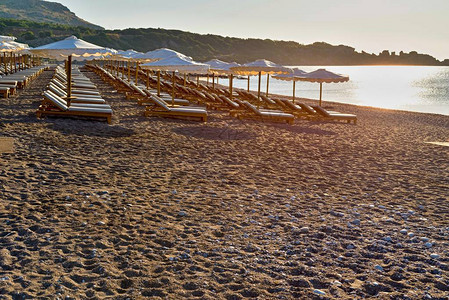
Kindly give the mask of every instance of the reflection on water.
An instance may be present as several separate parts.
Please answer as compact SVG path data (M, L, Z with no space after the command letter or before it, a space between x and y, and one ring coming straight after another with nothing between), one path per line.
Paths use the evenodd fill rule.
M350 82L340 83L323 84L323 100L361 105L412 111L435 113L449 115L449 67L405 66L332 66L324 68L334 72L350 75ZM296 96L315 99L319 98L319 83L296 82ZM279 94L291 96L293 87L292 82L276 80L270 77L269 86L269 92ZM247 88L247 80L234 80L234 87ZM251 77L250 86L251 90L257 90L258 77ZM298 67L309 72L322 67ZM266 76L262 77L262 91L266 92ZM219 84L228 85L228 79L220 79Z

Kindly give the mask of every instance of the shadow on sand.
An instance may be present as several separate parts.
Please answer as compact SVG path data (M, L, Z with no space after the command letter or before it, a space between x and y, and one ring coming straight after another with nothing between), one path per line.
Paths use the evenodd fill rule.
M229 128L218 127L202 126L197 127L193 126L189 127L178 127L171 130L175 133L187 136L192 137L209 140L251 140L256 138L256 135L252 133L246 131Z
M328 136L336 135L338 133L332 132L334 131L324 130L322 129L301 124L302 125L289 125L277 124L273 126L275 126L294 133L303 134L313 135Z
M47 117L46 121L52 129L60 132L66 134L73 135L86 136L109 137L128 137L134 135L135 131L131 129L118 125L110 125L103 121L99 120L97 121L90 118L88 120L78 119L67 119L69 118L60 119Z

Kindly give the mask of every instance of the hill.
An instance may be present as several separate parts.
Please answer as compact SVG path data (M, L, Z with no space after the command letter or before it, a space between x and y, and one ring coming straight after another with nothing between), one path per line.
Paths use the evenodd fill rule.
M84 26L90 28L100 30L104 28L90 23L78 17L66 7L60 3L37 0L0 0L0 18L7 18L25 20L40 22L56 23L77 26Z
M355 51L353 47L342 45L332 45L322 42L306 45L291 41L278 41L266 39L244 39L207 34L205 35L176 30L148 28L117 30L98 30L87 27L35 22L22 20L0 19L0 35L6 35L10 34L18 37L19 41L27 43L31 46L35 47L65 38L71 35L75 35L87 41L103 46L118 49L133 49L144 52L158 48L165 47L171 48L192 57L196 60L203 61L215 58L243 63L263 58L285 65L449 65L449 59L441 62L431 56L413 51L409 53L391 53L386 50L378 54Z

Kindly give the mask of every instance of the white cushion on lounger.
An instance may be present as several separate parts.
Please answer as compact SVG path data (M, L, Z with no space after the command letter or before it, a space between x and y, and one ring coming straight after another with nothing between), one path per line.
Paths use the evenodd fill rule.
M170 107L170 111L177 112L194 113L203 114L207 113L205 109L197 108L175 107L171 108Z
M103 109L99 108L93 108L74 106L70 106L69 108L68 106L68 111L73 112L91 112L104 113L108 113L112 114L112 109L106 109L108 108Z

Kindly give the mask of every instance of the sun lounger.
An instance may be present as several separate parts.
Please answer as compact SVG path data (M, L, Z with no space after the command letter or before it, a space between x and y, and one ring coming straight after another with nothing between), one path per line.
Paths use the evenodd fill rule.
M98 91L91 89L85 90L87 89L78 89L72 88L71 91L74 94L93 95L98 95L99 97L100 93ZM52 79L51 82L52 82L60 88L64 90L68 89L67 88L67 86L56 80Z
M346 121L347 123L351 123L351 120L355 125L357 121L357 116L352 114L347 114L336 112L330 112L319 106L312 106L313 109L320 115L325 119L328 119Z
M149 105L147 104L154 105L155 103L153 97L157 97L161 100L167 105L171 105L172 104L172 100L171 96L167 95L164 95L158 96L150 91L146 89L143 90L147 96L146 98L138 100L138 104L141 105ZM173 102L174 106L187 106L191 104L188 100L175 98Z
M70 103L85 103L100 104L104 104L105 100L96 96L88 96L78 95L72 94L70 101ZM60 88L59 90L55 85L50 84L48 87L48 90L63 99L67 99L67 95L64 90L63 92Z
M92 102L74 102L70 101L68 104L67 99L65 99L50 91L47 91L47 93L44 93L44 98L43 102L46 103L51 104L51 102L58 102L62 103L67 106L88 107L105 108L109 108L110 110L111 106L110 105L103 102L104 103Z
M163 100L156 96L152 96L155 105L146 107L145 116L156 116L172 118L193 119L202 121L207 122L207 110L200 108L176 107L169 107Z
M291 102L290 100L284 99L283 100L275 99L275 101L279 103L279 105L283 104L285 107L285 111L286 111L293 114L297 117L308 117L310 114L311 116L315 115L315 112L312 110L307 110L307 111L300 106Z
M286 122L290 124L294 124L294 115L286 113L280 111L268 110L260 110L255 106L247 101L244 101L240 103L246 108L246 112L239 112L236 116L240 119L253 119L265 121L282 122Z
M44 91L44 99L42 103L39 107L36 113L38 118L40 118L45 115L59 116L78 117L85 117L106 118L108 123L111 124L112 113L112 109L105 105L101 106L92 104L90 105L79 105L67 106L67 103L65 101L61 101L60 97L54 94L50 91Z
M0 84L16 85L16 88L21 89L25 87L28 80L23 76L15 76L11 75L9 76L8 76L0 78Z

